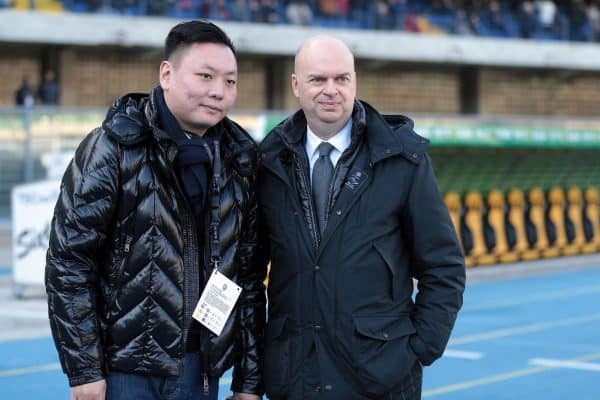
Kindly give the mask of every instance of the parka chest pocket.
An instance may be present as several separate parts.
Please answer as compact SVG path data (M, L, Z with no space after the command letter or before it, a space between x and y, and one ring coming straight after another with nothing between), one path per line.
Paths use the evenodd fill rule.
M379 254L389 273L391 292L390 294L393 301L397 300L400 293L399 272L395 271L400 261L401 249L395 236L389 235L373 242L373 247L378 254Z
M368 396L380 397L396 388L401 383L416 361L416 357L409 344L409 337L416 332L408 313L398 316L354 316L355 331L353 347L353 352L355 359L355 368L358 380Z
M282 396L286 394L289 387L290 373L290 340L289 329L285 329L288 324L288 319L286 314L269 319L265 332L265 355L264 376L266 392L269 397L273 397Z

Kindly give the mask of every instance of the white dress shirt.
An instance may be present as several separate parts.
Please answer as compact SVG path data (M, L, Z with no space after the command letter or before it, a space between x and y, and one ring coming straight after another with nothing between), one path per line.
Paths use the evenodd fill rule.
M343 152L349 147L351 140L352 119L350 118L342 129L328 140L323 140L316 135L307 125L307 129L306 150L309 161L311 180L314 165L319 157L318 146L323 142L327 142L333 146L333 149L329 155L333 165L335 167Z

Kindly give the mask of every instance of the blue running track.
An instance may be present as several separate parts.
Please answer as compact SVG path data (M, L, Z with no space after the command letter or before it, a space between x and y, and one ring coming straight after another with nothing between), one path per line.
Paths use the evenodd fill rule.
M444 357L425 370L423 398L446 400L600 400L600 268L588 268L537 276L507 279L469 285L465 294L465 303ZM68 399L68 386L60 368L53 344L49 336L38 339L0 341L0 399ZM230 375L226 374L220 388L220 399L229 394Z

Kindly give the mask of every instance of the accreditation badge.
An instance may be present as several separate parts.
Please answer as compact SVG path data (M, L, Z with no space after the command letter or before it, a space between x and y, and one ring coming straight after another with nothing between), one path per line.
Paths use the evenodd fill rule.
M216 269L214 269L205 287L193 313L193 318L210 330L216 335L220 335L228 318L232 311L243 289Z

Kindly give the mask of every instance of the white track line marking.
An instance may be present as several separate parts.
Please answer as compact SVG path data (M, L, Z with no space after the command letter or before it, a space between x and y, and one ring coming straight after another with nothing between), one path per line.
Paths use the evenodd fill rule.
M61 370L61 367L59 363L54 363L50 364L47 364L30 367L14 369L4 370L0 370L0 377L6 377L22 375L44 372L50 371Z
M535 358L528 361L531 365L548 367L559 368L575 369L579 370L592 371L600 372L600 364L582 362L578 361L562 360L557 360L541 358Z
M531 324L489 331L471 335L450 339L448 345L459 345L477 342L515 335L527 333L537 332L564 326L575 325L596 320L600 320L600 313L585 316L565 319L541 323Z
M556 367L544 366L538 366L508 372L490 376L446 386L423 391L422 396L424 398L434 397L438 395L442 395L448 393L462 390L503 381L544 372L549 370L556 369ZM569 361L587 361L589 360L600 359L600 353L596 353L577 358Z
M466 306L460 311L463 313L467 312L480 311L499 308L539 302L569 298L576 296L600 293L600 286L591 286L575 289L570 289L546 293L539 295L520 297L519 299L494 301L473 306Z
M482 358L483 358L483 353L479 352L463 351L460 350L446 349L443 354L443 357L452 358L466 359L471 360L478 360Z
M49 319L47 310L41 311L37 311L20 308L14 308L12 309L4 309L0 310L0 317L9 317L19 319L34 319L47 320Z
M0 344L11 342L16 342L26 340L38 339L45 338L50 338L51 336L50 328L48 326L47 328L29 329L23 329L12 331L8 333L0 333Z

